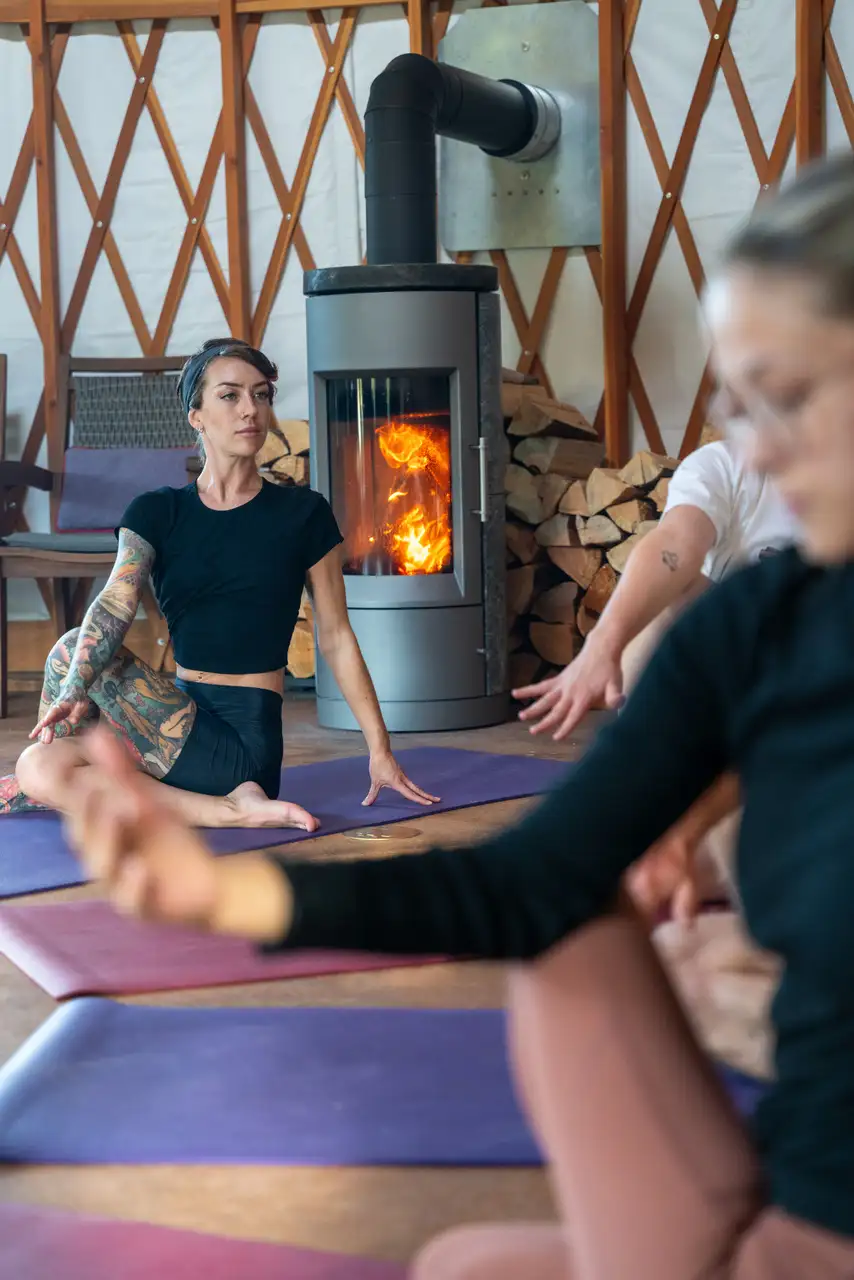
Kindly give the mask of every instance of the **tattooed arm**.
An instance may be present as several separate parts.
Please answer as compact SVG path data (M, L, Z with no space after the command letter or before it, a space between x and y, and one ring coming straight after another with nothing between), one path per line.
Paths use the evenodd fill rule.
M715 544L716 532L711 519L698 507L686 504L672 508L635 548L615 591L577 658L555 677L513 692L517 698L535 700L519 714L522 720L532 721L532 732L551 732L557 740L569 735L589 710L605 706L614 710L623 700L622 657L627 645L667 608L675 603L700 580L705 557Z
M135 618L143 590L147 584L154 559L154 550L146 540L123 527L119 535L119 548L116 561L108 582L92 603L83 620L69 666L53 703L45 709L31 736L45 742L52 741L55 725L66 719L73 725L79 723L89 709L87 691L104 670L119 650Z

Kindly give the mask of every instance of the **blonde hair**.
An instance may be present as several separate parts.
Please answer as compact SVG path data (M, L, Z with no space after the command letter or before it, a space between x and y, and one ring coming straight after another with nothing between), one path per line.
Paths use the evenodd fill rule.
M723 266L746 266L763 271L792 273L817 286L822 307L835 316L854 318L854 153L846 151L812 163L802 169L796 177L773 194L761 200L745 226L733 236L724 254Z

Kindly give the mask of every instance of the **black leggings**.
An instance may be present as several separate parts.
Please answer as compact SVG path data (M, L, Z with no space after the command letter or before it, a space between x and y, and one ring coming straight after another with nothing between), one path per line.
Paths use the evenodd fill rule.
M189 735L174 764L161 781L180 789L205 795L226 795L244 781L258 782L270 799L278 798L283 753L282 696L270 690L205 684L177 679L176 683L197 705L196 717Z

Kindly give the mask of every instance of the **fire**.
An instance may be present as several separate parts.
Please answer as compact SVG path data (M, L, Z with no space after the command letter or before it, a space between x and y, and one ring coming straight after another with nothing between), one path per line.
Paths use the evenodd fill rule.
M418 426L404 420L393 420L377 431L377 439L384 460L395 472L394 482L387 501L387 520L382 529L383 541L388 552L401 572L406 575L440 572L451 560L450 501L450 457L448 436L446 432L427 426Z

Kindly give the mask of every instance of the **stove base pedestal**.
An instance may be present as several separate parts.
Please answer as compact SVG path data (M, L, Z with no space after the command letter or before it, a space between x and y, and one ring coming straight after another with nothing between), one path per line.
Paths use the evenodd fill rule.
M507 693L477 698L437 701L379 702L388 731L393 733L412 732L436 732L488 727L505 723L510 715L510 698ZM325 728L357 731L359 727L344 699L317 695L317 712L319 725Z

